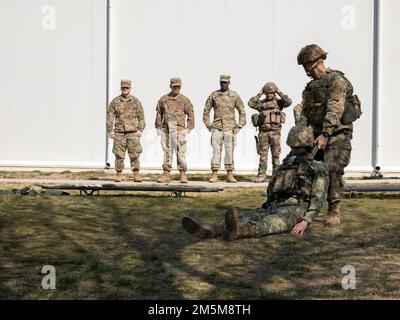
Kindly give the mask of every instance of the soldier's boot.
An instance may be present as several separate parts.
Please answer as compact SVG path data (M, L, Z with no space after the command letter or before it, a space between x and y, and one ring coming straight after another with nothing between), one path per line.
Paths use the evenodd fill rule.
M252 235L251 230L249 225L240 226L239 219L239 213L240 213L238 208L232 208L228 209L225 215L225 230L223 238L227 241L232 241L239 238L248 238L252 237Z
M142 179L140 175L139 170L134 170L133 172L134 178L134 182L138 182L138 183L142 182Z
M266 174L260 173L259 172L255 180L255 183L265 183L267 181Z
M234 176L233 173L233 171L231 170L227 170L227 182L230 183L237 183L237 181Z
M210 183L214 183L218 182L218 170L212 170L212 175L210 179L209 180Z
M331 203L329 203L329 204L326 221L325 220L325 225L328 227L332 227L338 225L340 225L341 221L340 216L340 203L338 200L337 202Z
M123 180L122 171L117 171L116 174L115 180L113 181L118 182L122 182Z
M170 178L170 171L166 170L165 171L164 169L163 174L158 181L158 183L169 183L171 181Z
M189 183L188 182L188 179L185 171L181 170L183 171L180 171L180 183L185 184Z
M222 236L224 233L224 229L222 226L218 225L213 225L209 224L201 223L196 220L192 218L186 217L185 216L182 220L182 226L188 233L199 236L200 237L206 239L216 238Z

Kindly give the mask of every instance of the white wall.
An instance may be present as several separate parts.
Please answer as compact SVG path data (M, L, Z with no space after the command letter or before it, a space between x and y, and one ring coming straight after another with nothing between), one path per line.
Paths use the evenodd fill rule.
M381 109L380 133L381 133L380 164L383 170L400 170L400 149L398 148L399 142L397 139L399 135L399 101L398 96L400 73L400 66L399 19L398 14L400 11L400 2L395 0L381 0L382 6L382 10L381 48L381 88L382 89L380 97Z
M161 168L162 154L160 142L154 131L155 106L159 97L169 91L169 78L176 76L182 77L184 82L183 93L192 100L196 111L196 129L189 137L188 163L191 169L209 169L211 154L210 137L202 122L202 113L205 101L210 92L218 88L219 74L226 73L232 75L232 89L238 91L245 103L268 81L276 81L280 88L292 97L295 104L300 101L301 93L308 79L296 62L297 52L306 44L317 43L330 52L327 63L331 67L344 71L353 84L363 103L363 116L355 125L354 148L350 170L370 169L372 154L373 36L374 0L249 0L245 1L223 0L113 0L112 67L111 79L113 96L119 94L119 81L123 78L132 78L134 85L134 94L144 103L148 127L143 138L144 152L142 158L142 168ZM0 0L0 165L32 165L105 166L106 39L106 0ZM381 164L383 168L400 170L399 151L391 149L395 145L396 93L396 80L400 70L396 13L400 8L397 0L381 0L383 5L382 34L382 132ZM254 140L255 129L250 124L251 110L247 107L248 127L240 134L236 154L237 169L256 170L258 161ZM41 22L49 22L41 11L45 5L52 5L56 10L56 25L54 30L44 30ZM287 110L288 122L283 131L283 146L286 135L293 123L292 109ZM282 156L289 150L285 145Z
M113 92L118 95L119 79L132 78L134 85L134 94L141 99L145 107L148 126L144 138L145 151L142 157L143 167L160 167L162 160L161 146L154 129L155 108L158 98L169 91L169 77L178 76L183 77L183 93L193 101L196 113L196 130L189 138L188 162L191 168L209 169L211 156L210 137L202 122L202 113L205 101L210 92L218 88L219 75L226 72L232 76L232 89L238 91L245 103L256 94L265 82L272 80L297 103L301 100L301 93L308 80L303 70L296 62L297 53L304 46L311 43L318 43L331 53L327 65L344 71L353 83L357 94L361 97L365 115L356 123L353 158L351 165L353 169L371 169L373 43L373 1L357 0L333 1L309 0L298 1L284 0L253 0L243 1L221 0L171 0L167 1L153 0L114 0L115 36L112 48L114 53ZM256 170L258 162L254 139L255 130L250 123L251 109L247 107L248 127L240 134L236 154L236 165L237 169ZM294 122L291 107L287 112L289 120L283 131L283 156L288 150L285 144L286 135Z
M0 164L43 165L104 165L105 125L106 17L106 6L104 1L94 0L58 0L50 1L28 0L0 0ZM49 14L53 17L52 7L54 10L55 24L48 20ZM50 11L46 11L46 5L52 5Z

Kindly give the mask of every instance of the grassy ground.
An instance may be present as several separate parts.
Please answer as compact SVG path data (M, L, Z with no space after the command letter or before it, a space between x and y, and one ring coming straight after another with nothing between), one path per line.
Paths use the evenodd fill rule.
M324 211L304 237L296 238L289 235L280 235L257 239L242 240L229 243L218 240L201 241L185 233L179 223L183 216L189 215L210 223L221 220L226 207L254 208L263 203L263 189L246 190L227 190L220 194L201 194L179 199L169 198L165 194L105 195L98 197L46 197L0 196L0 299L247 299L334 299L338 298L363 299L400 298L400 232L400 203L396 197L344 200L343 226L336 229L326 229L323 224ZM45 265L54 265L57 271L57 291L41 290L41 268ZM343 291L341 268L346 265L353 265L357 271L357 290Z

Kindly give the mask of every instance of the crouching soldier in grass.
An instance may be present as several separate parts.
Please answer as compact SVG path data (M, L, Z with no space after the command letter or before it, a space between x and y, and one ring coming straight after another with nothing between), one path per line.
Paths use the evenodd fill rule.
M288 135L287 144L292 148L290 153L276 171L268 187L267 194L267 200L261 208L240 213L237 208L228 209L223 222L212 225L201 223L192 218L184 217L182 221L183 228L188 232L204 238L215 238L222 236L228 241L240 238L260 237L273 234L283 233L291 231L293 235L302 235L320 211L326 198L328 183L328 170L324 163L314 160L313 149L314 138L312 129L308 127L294 126Z

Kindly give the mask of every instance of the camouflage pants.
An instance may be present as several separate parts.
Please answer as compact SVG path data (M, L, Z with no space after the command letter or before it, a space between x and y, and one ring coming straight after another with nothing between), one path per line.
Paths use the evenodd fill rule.
M211 170L219 170L221 167L221 153L224 146L225 152L225 156L224 161L226 170L234 170L234 151L236 144L236 136L233 132L233 130L225 131L220 130L216 129L213 129L212 134L211 143L213 150L213 155L211 163Z
M324 152L324 161L328 167L329 171L329 175L330 181L328 192L328 202L333 203L337 202L341 200L341 193L343 192L344 184L343 176L344 174L344 169L349 165L351 157L351 152L352 148L351 143L352 136L350 132L349 134L341 134L337 136L331 138L325 151Z
M181 129L168 132L170 133L164 132L162 133L161 140L162 148L164 152L164 156L163 169L171 172L172 166L174 150L176 152L177 160L177 167L179 171L187 171L186 153L187 149L187 145L186 136Z
M137 135L135 131L131 133L116 133L115 136L113 150L116 159L115 164L115 169L118 171L122 171L124 168L124 163L126 151L127 151L131 161L131 166L132 170L139 170L140 166L139 157L143 150L140 143L140 139Z
M281 206L283 207L272 209L262 209L247 210L240 213L239 218L239 223L240 227L248 227L250 232L249 237L260 237L275 234L283 233L291 231L302 219L306 210L299 206ZM225 226L225 221L220 224Z
M260 131L259 136L259 142L257 147L258 153L260 157L259 165L258 174L266 176L266 173L268 165L268 153L271 148L273 169L275 170L280 164L280 159L279 159L281 151L281 146L280 142L281 138L281 133L279 129L274 131L266 131L264 132Z

